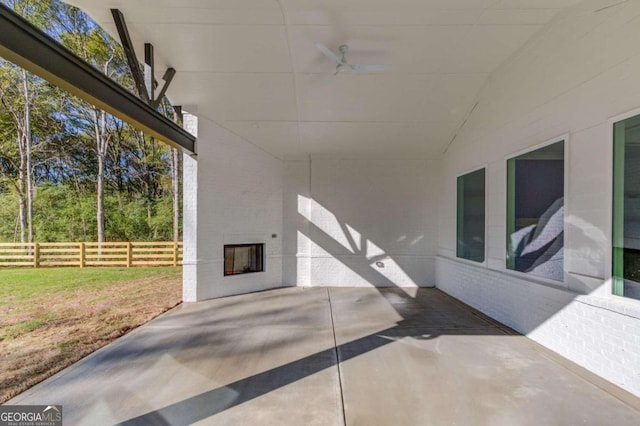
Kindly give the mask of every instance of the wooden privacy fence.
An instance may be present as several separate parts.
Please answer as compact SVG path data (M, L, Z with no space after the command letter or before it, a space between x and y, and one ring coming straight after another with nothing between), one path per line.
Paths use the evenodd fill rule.
M61 242L59 243L0 243L0 267L4 266L43 267L70 266L82 267L89 266L119 266L123 267L144 266L177 266L182 264L183 242L106 242L102 243L92 242Z

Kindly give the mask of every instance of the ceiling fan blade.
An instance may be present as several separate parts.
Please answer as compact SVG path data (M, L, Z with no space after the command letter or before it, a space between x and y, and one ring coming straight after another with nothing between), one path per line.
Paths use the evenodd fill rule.
M368 73L384 71L389 69L390 67L387 65L372 65L358 64L354 64L349 66L354 73Z
M316 43L316 47L327 57L333 61L337 64L342 64L342 62L340 58L333 52L323 44L321 43Z

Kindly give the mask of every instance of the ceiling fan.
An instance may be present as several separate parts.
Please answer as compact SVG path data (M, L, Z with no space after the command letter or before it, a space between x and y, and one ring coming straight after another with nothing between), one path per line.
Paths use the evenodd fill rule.
M335 53L322 43L316 43L316 47L328 58L336 64L336 71L331 75L334 76L343 72L347 72L357 74L362 74L383 71L389 68L387 65L359 64L350 64L345 57L349 49L349 46L345 44L340 45L338 49L339 55Z

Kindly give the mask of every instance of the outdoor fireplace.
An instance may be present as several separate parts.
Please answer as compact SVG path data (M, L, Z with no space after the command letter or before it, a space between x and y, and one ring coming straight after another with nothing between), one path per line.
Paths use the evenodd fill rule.
M264 250L264 243L257 243L255 244L237 244L224 246L224 276L243 274L247 273L264 272L264 262L263 258Z

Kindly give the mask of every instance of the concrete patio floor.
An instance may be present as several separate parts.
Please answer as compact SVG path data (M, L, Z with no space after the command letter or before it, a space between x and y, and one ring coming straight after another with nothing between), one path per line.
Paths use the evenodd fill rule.
M288 288L183 305L158 318L11 400L9 404L62 404L66 425L138 424L311 425L550 425L594 424L640 425L639 400L433 288L416 290L335 288Z

